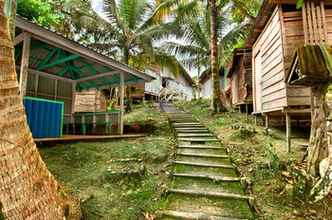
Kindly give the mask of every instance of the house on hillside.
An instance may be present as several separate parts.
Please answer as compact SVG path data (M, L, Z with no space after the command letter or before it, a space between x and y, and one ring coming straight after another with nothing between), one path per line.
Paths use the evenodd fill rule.
M150 82L146 82L138 84L131 86L131 92L130 97L137 101L148 100L153 100L158 101L159 99L160 91L162 87L162 79L159 68L150 68L145 71L150 75L156 78Z
M234 50L232 62L227 76L229 80L230 84L230 90L231 102L233 106L238 108L242 111L248 112L252 112L252 53L251 48L242 48Z
M209 69L208 69L201 74L199 78L200 90L200 98L209 99L211 99L213 96L213 85L211 73ZM220 88L222 91L226 91L229 84L227 80L227 72L225 68L222 68L219 73L220 79Z
M16 24L16 37L14 42L15 48L15 61L17 65L20 93L23 97L28 123L34 137L39 141L42 139L56 138L53 140L58 140L62 138L63 134L70 134L69 140L73 140L73 134L80 136L74 139L76 140L89 138L80 135L93 134L102 134L106 135L113 134L123 134L124 96L124 88L129 85L152 81L154 77L146 73L140 72L75 42L60 35L35 24L17 15ZM81 105L86 109L75 110L76 106L76 93L82 91L97 91L111 87L118 87L120 103L119 109L112 111L106 111L105 107L102 102L99 103L95 102L95 97L88 93L84 102L93 101L92 105L87 106Z
M194 91L195 93L193 86L194 84L192 79L190 75L186 74L183 74L175 77L173 73L171 73L171 71L167 69L163 69L161 72L162 86L162 88L160 92L160 98L162 101L179 100L185 100L189 101L193 99L194 97Z
M247 42L247 47L252 47L253 85L253 100L254 114L260 114L266 116L266 127L270 118L277 118L280 124L281 119L285 119L288 149L290 148L291 130L291 124L298 122L310 122L311 108L311 91L310 87L299 85L291 85L287 84L287 80L294 54L297 47L306 44L312 44L323 43L332 44L332 1L306 1L302 9L296 10L296 0L287 0L273 1L265 0L257 18L251 34Z

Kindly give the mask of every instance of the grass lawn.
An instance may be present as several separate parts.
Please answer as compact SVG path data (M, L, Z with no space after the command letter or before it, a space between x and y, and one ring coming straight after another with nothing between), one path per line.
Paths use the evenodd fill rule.
M306 189L302 172L305 168L305 162L301 162L306 153L301 144L306 143L307 139L300 138L292 140L292 152L287 154L286 150L285 131L272 128L268 136L265 132L262 126L256 126L252 116L247 117L243 114L236 112L230 112L216 115L212 115L209 109L209 104L207 100L199 100L190 102L178 102L177 105L185 110L190 112L211 130L220 137L228 148L234 163L235 163L242 177L246 178L246 184L247 192L256 198L255 205L259 218L271 220L280 219L331 219L332 213L332 202L331 197L311 205L303 196ZM305 132L301 130L294 130L295 135L301 135Z
M163 192L169 182L166 174L170 168L168 162L168 158L174 146L174 140L166 118L162 117L158 109L151 104L134 106L133 112L126 115L126 121L127 127L132 129L149 128L150 135L143 138L104 142L84 142L44 147L40 148L41 154L49 169L61 183L63 183L66 189L80 198L84 219L92 220L97 219L144 219L144 214L151 213L164 206ZM114 160L128 158L142 159L145 168L144 172L137 175L113 175L112 171L122 170L127 171L134 170L142 165L140 162L134 161L125 162L119 166L114 166Z

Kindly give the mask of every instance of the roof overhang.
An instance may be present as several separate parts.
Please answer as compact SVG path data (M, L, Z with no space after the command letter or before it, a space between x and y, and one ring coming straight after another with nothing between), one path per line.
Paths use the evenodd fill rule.
M155 78L149 74L139 71L112 59L74 41L68 39L58 34L33 23L17 15L16 22L16 28L22 32L30 34L31 38L46 44L51 48L59 48L69 55L62 60L63 61L54 62L52 67L55 71L56 64L60 65L68 61L77 62L77 59L81 59L85 62L87 62L92 65L103 67L99 71L89 74L88 71L80 77L74 78L68 78L77 83L83 84L93 80L96 82L93 86L88 88L106 86L108 82L114 86L118 83L116 80L111 80L115 75L124 74L127 79L132 79L127 83L151 81ZM51 66L44 65L43 70L37 69L40 73L52 74L55 75L54 72L46 71L51 68ZM18 35L15 43L19 43L20 39L23 35ZM111 81L106 81L107 78Z
M326 83L331 81L332 65L332 48L328 46L310 45L305 46L301 46L296 49L294 57L291 66L290 71L287 77L287 83L293 85L300 85L311 86L316 85L322 83Z

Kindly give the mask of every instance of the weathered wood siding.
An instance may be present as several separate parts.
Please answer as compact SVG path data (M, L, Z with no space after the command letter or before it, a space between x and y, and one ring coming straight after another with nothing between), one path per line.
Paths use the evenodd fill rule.
M80 92L76 92L75 103L75 112L105 112L107 107L106 101L105 97L101 91L94 89L89 90Z
M69 82L52 79L45 76L39 75L37 75L29 71L27 83L26 94L27 96L38 97L51 100L63 101L64 103L64 114L66 115L71 114L72 108L72 84Z
M239 60L238 66L236 68L232 76L231 80L232 86L231 84L232 103L233 105L248 104L252 102L252 64L251 66L252 58L251 53L246 53L240 58L238 58Z
M253 47L253 58L254 72L253 76L254 84L254 112L267 112L280 109L287 105L285 76L284 71L284 62L282 40L282 23L279 15L280 9L276 7L276 9Z

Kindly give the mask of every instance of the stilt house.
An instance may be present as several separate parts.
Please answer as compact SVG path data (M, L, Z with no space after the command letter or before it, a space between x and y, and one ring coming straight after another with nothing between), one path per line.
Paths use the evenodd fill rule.
M252 54L250 48L241 48L234 50L233 56L232 63L227 76L230 82L231 90L230 95L231 93L231 102L233 106L238 108L242 111L244 111L247 113L252 111Z
M296 9L297 0L285 0L273 1L265 0L256 21L252 32L247 42L247 47L252 47L253 83L253 94L254 114L263 114L266 118L266 126L268 126L269 118L274 117L285 118L287 142L289 148L291 135L291 123L298 119L304 119L310 122L311 106L311 91L310 87L299 85L291 85L287 84L287 80L293 57L297 47L305 44L332 43L332 1L314 0L304 1L304 6L300 9Z
M40 139L54 138L59 139L63 134L78 135L95 134L100 126L104 135L115 134L123 135L124 95L124 87L130 85L153 80L155 78L147 74L130 68L110 58L100 54L86 47L31 22L21 17L17 16L16 23L15 56L21 95L24 97L24 103L28 122L34 138ZM120 109L116 111L112 112L105 111L96 113L88 110L81 110L84 112L75 113L76 91L86 91L92 89L98 90L111 87L119 87L120 93Z
M208 69L201 74L199 78L200 90L200 96L201 98L210 99L213 97L213 85L211 73L210 69ZM225 92L228 86L228 83L226 75L227 75L227 72L225 68L222 68L219 73L220 79L220 89Z

